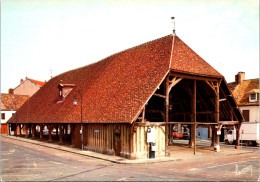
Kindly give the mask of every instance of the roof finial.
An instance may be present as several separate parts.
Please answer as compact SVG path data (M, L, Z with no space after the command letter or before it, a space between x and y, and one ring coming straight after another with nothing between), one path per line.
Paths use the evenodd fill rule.
M171 17L171 18L173 25L173 35L175 36L176 35L175 30L175 17Z

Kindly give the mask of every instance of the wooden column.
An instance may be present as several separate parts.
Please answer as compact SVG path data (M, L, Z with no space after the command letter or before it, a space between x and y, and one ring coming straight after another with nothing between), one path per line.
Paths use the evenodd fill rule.
M58 128L60 127L56 126L55 125L56 131L56 135L58 138Z
M167 75L166 80L165 89L166 87L165 92L166 92L165 95L166 95L165 102L165 123L166 121L165 128L165 156L167 157L171 156L170 155L168 148L168 143L169 133L168 129L169 130L168 126L169 118L169 75Z
M192 102L192 117L191 119L193 123L191 127L191 138L190 147L194 148L194 155L196 152L196 123L195 125L196 121L196 80L194 80L193 83L193 87Z
M236 144L235 148L238 149L240 149L240 133L241 123L237 125L235 125L236 133Z
M140 122L145 122L145 110L146 106L144 106L142 113L142 121Z
M216 135L215 125L211 125L212 134L211 145L213 147L214 147L215 141L215 133Z
M25 124L24 128L25 126L25 137L28 138L29 137L28 132L28 124Z
M22 129L21 125L23 124L19 124L19 125L20 137L22 134Z
M31 136L32 132L31 128L31 124L28 124L29 132L29 136Z
M48 142L50 142L51 144L52 140L52 133L53 127L50 123L48 126L47 124L48 132Z
M35 138L35 125L33 124L31 124L32 136L32 138Z
M40 139L43 139L43 129L44 125L42 124L40 124Z
M60 132L59 137L59 143L62 144L63 140L62 142L63 134L62 124L59 124L58 127Z
M15 124L15 126L14 135L17 136L17 124Z
M219 82L216 82L216 90L215 105L215 122L218 123L219 121ZM215 140L214 149L216 152L220 151L220 144L219 146L220 135L217 135L217 129L215 129Z

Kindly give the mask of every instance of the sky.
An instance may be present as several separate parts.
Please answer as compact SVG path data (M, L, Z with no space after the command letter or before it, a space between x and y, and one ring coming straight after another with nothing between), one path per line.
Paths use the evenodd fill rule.
M259 78L259 0L142 0L2 0L1 5L1 93L7 93L9 88L14 88L19 85L21 79L29 78L41 81L48 81L51 77L76 68L96 62L113 54L146 42L171 34L173 27L171 17L175 17L176 34L191 48L206 61L224 76L227 82L233 82L237 73L241 71L245 72L247 79Z

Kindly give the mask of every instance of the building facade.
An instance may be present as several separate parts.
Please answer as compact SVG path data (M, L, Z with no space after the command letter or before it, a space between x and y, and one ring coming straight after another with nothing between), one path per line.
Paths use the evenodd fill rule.
M40 140L47 136L49 143L56 139L60 142L69 142L72 146L84 149L133 159L144 158L149 158L152 149L156 157L169 156L168 146L172 144L173 125L188 125L190 133L190 147L196 148L196 127L205 126L212 128L212 147L219 152L219 136L217 132L222 126L229 125L235 126L238 131L243 118L231 94L224 77L191 49L177 36L173 34L140 45L112 55L96 63L63 73L53 78L28 100L8 122L10 131L16 131L24 126L26 133L26 137L40 137ZM44 135L43 128L48 127L48 134ZM36 126L40 126L40 132L36 131ZM56 134L52 133L55 128Z
M46 82L46 81L44 82L36 80L31 79L26 77L25 80L21 79L20 82L20 84L15 88L14 89L14 94L19 95L27 95L31 96L39 90Z
M244 121L247 122L259 122L259 78L246 80L245 77L245 73L243 72L239 72L235 77L235 82L227 83L230 88L235 99L235 100L240 108L242 113L244 117Z

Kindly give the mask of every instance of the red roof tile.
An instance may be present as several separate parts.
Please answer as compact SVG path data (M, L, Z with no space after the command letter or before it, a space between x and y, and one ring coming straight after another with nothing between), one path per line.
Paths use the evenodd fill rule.
M200 75L207 76L219 77L223 77L223 76L198 55L178 37L176 35L174 45L171 65L171 69L177 72L187 73Z
M258 98L257 102L249 102L249 97L250 93L249 92L255 89L259 89L259 78L255 79L245 80L243 80L241 84L239 84L235 82L228 83L228 85L232 91L233 97L234 97L236 102L239 106L246 105L259 105L259 100Z
M43 86L47 83L45 82L39 81L28 78L27 79L33 82L42 87Z
M8 111L12 110L10 109L17 110L28 100L29 96L25 95L21 95L5 94L1 94L1 110Z
M83 122L96 123L131 123L156 89L169 71L169 67L172 44L172 36L169 35L126 50L110 56L96 63L90 65L66 72L51 79L22 106L17 113L17 118L18 122L52 123L53 122L57 123L61 122L68 123L80 122L80 101L83 105ZM175 70L197 74L215 76L222 76L204 61L176 36L174 49L173 60L171 68ZM72 90L62 102L58 102L59 98L59 84L76 84ZM76 97L79 103L77 106L73 106L72 100ZM194 66L187 66L190 60ZM82 102L79 94L82 93ZM14 122L12 119L7 122Z

